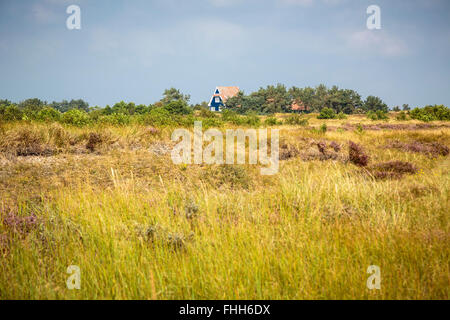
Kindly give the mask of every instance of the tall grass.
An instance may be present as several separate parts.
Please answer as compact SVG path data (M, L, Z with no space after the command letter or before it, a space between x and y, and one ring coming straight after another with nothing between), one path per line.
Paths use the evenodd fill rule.
M363 145L373 163L394 160L413 162L420 172L397 179L377 180L363 173L363 169L345 161L305 161L299 156L281 162L280 172L273 176L260 176L256 166L221 167L205 166L178 166L171 163L169 154L154 152L153 144L170 144L170 131L149 132L143 125L95 129L62 127L65 146L54 155L5 158L0 173L0 200L1 222L9 213L22 217L35 214L39 222L28 231L14 230L2 221L0 229L4 241L0 243L0 299L361 299L449 299L449 162L447 157L431 158L424 154L382 148L392 139L409 140L433 140L449 145L449 129L414 131L367 131L363 135L350 131L334 131L318 135L303 127L281 126L281 139L302 151L302 139L321 139L346 145L351 140ZM367 269L371 264L381 267L381 290L370 290L366 287ZM81 290L67 290L68 265L78 265L81 270ZM42 144L55 147L55 132L40 125L27 129L40 134ZM0 145L13 146L13 139L24 128L22 124L7 126ZM86 147L90 133L94 131L105 137L94 152Z

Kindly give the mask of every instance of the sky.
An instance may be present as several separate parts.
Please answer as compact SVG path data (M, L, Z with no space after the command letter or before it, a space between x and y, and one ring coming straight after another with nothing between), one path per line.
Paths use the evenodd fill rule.
M369 95L380 96L390 107L406 103L413 107L434 104L450 105L450 0L168 0L0 0L0 98L15 101L36 97L49 102L82 98L92 106L112 105L121 100L138 104L149 104L159 100L165 88L175 87L191 97L191 103L208 101L216 86L238 86L247 94L259 88L280 83L288 86L306 87L321 84L356 90L364 98ZM67 7L74 4L79 6L81 11L81 29L70 30L66 27ZM369 16L366 12L368 5L378 5L381 10L381 30L368 30L366 23Z

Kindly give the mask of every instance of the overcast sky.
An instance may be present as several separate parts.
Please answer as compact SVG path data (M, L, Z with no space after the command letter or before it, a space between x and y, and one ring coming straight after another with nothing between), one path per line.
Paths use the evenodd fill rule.
M238 86L247 93L270 84L282 83L288 86L315 86L321 83L357 90L364 98L370 94L379 96L390 106L407 103L414 107L429 104L450 104L450 0L173 0L69 0L0 0L0 97L15 101L36 97L49 101L81 98L93 105L104 106L122 100L148 104L159 100L164 89L173 86L192 96L191 103L209 100L215 86ZM66 9L71 3L81 7L81 30L68 30L66 26ZM381 7L381 30L368 30L366 8L373 3Z

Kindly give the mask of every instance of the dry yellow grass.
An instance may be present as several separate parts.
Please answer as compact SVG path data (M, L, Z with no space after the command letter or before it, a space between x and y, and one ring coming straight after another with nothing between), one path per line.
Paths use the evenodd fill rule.
M22 124L2 124L0 142L0 299L370 299L449 299L449 156L435 156L384 147L390 140L434 142L450 146L450 129L446 127L420 130L342 130L342 124L370 123L359 117L353 116L345 120L310 120L310 125L318 126L325 122L330 130L323 135L303 127L279 126L281 142L299 153L280 162L280 172L272 176L261 176L258 166L238 166L174 165L170 158L170 128L153 130L140 126L84 128L73 128L56 125ZM412 162L419 172L397 179L376 180L345 159L349 139L362 145L374 163L395 160ZM321 161L313 144L334 141L342 147L335 159ZM81 270L81 290L68 290L66 286L68 265L79 265ZM381 290L369 290L366 286L368 265L381 266ZM17 156L16 149L24 150L22 140L31 137L41 155ZM11 214L18 219L35 214L37 223L29 223L29 228L6 221ZM86 148L91 133L99 134L100 140L92 151Z

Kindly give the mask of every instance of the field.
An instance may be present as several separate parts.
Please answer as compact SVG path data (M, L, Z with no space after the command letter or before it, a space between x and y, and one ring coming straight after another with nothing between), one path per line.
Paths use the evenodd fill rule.
M448 299L450 286L449 167L450 126L445 122L396 121L374 121L355 115L343 120L319 120L309 114L309 125L279 125L270 127L280 129L280 167L278 175L260 176L260 165L174 165L170 156L172 127L157 128L134 124L123 126L95 125L80 128L53 123L21 122L0 124L0 299ZM381 290L369 290L366 285L369 265L379 265L381 273ZM81 289L69 290L66 286L69 265L78 265L81 271ZM355 144L353 159L349 159L349 140Z

